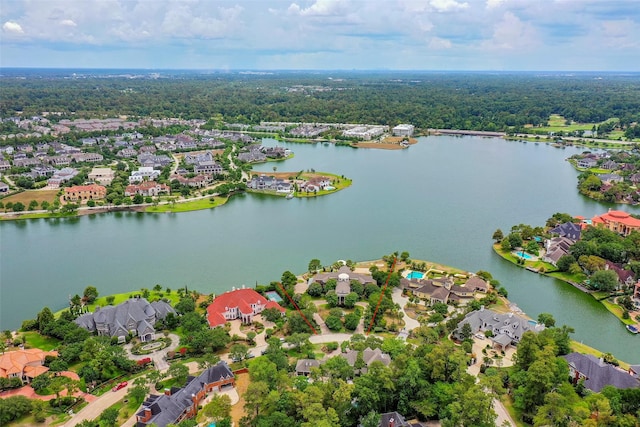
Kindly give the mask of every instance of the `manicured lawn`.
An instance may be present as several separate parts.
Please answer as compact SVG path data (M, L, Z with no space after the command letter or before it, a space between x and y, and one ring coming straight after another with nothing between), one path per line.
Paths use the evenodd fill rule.
M228 201L228 197L216 196L212 196L214 199L213 203L209 198L202 199L181 203L161 205L148 207L144 212L153 213L161 213L172 212L172 213L193 211L214 208L223 205Z
M45 336L41 335L37 332L33 331L29 331L22 334L26 336L26 347L34 348L38 348L45 351L49 351L54 349L58 347L61 341L55 338Z
M623 310L620 306L606 299L601 301L600 301L606 308L625 324L629 325L633 325L637 322L632 319L624 319L622 318Z
M554 272L547 274L550 276L559 279L559 280L570 281L577 283L581 283L586 279L586 275L582 273L572 274L565 272Z
M86 305L90 313L91 312L95 311L96 306L104 307L104 306L108 305L106 300L107 296L113 296L114 300L113 305L117 305L125 301L134 295L142 295L142 290L138 289L123 293L101 296L96 299L93 304ZM175 305L180 300L176 289L172 289L170 294L167 293L165 287L159 292L149 289L149 294L148 301L152 302L152 301L163 298L170 300L171 305ZM66 309L64 309L54 313L57 316ZM82 295L82 290L78 290L78 294Z

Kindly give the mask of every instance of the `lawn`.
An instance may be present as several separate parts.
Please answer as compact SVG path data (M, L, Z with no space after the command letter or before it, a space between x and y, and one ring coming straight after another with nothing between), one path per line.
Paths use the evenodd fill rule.
M86 305L90 313L91 312L95 311L96 306L104 307L108 305L106 300L107 296L113 296L114 300L113 305L117 305L129 299L131 296L141 294L143 290L131 290L130 292L101 296L96 299L94 303ZM180 299L176 289L172 289L171 293L167 293L164 287L160 292L150 289L149 290L149 296L147 299L151 302L158 299L165 298L170 301L171 305L175 305ZM54 313L57 316L66 309L64 309ZM78 290L78 294L80 294L81 290Z
M32 331L22 333L26 338L26 347L42 349L41 350L45 351L49 351L54 349L58 347L61 341L55 338L45 336L41 335L37 332Z
M182 203L166 204L156 206L152 206L145 209L145 212L150 213L165 213L169 212L173 213L193 211L214 208L223 205L228 201L228 197L215 196L213 201L208 198L201 199Z
M632 319L623 319L622 316L623 312L623 308L616 304L606 299L600 301L605 307L626 325L633 325L637 322Z
M26 208L32 200L36 200L40 205L43 200L51 203L55 200L58 190L29 190L16 194L8 196L2 199L2 201L5 205L9 202L15 203L20 202L24 204ZM40 209L40 206L37 207Z

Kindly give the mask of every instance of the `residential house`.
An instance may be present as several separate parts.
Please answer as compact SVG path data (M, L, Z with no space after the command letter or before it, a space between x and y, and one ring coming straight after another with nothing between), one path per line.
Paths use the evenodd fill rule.
M106 195L106 189L104 186L93 184L89 184L91 185L73 186L64 189L64 200L69 201L98 200L103 199Z
M132 148L126 148L119 150L116 155L117 157L124 158L129 158L134 157L138 154L136 150Z
M611 184L619 183L623 182L624 178L620 175L616 174L598 174L597 176L603 183L613 185Z
M486 293L490 287L487 282L477 276L471 276L464 284L460 285L455 284L453 278L447 277L433 279L429 279L421 281L422 286L412 290L412 293L419 298L429 301L430 304L455 302L461 305L466 305L474 298L476 292Z
M259 190L264 190L275 191L279 193L289 193L293 191L293 187L290 181L286 180L278 179L274 177L265 175L262 175L253 177L249 183L247 184L248 188Z
M29 175L35 179L46 177L51 177L56 171L56 169L52 167L43 165L41 166L37 166L31 169L29 173Z
M145 146L141 146L139 149L141 153L154 153L158 150L157 149L155 146L151 145L143 145Z
M9 161L5 160L0 160L0 171L5 171L10 169L11 167L11 165Z
M160 176L161 172L157 170L152 167L146 167L142 166L137 170L132 172L129 178L129 183L134 183L141 182L145 180L154 180Z
M197 163L194 167L194 172L197 174L204 174L219 175L224 172L222 165L215 161L202 161Z
M345 298L351 291L350 277L348 273L342 273L338 275L338 277L335 292L337 296L339 305L344 305Z
M56 171L53 175L48 181L48 188L59 188L61 184L70 180L76 176L79 172L72 168L67 167Z
M254 316L261 313L264 309L271 308L277 308L284 316L285 310L278 303L268 300L253 289L245 289L243 288L224 293L217 296L207 308L207 319L210 327L212 328L224 325L227 321L239 319L244 323L251 323Z
M98 183L106 186L110 185L115 177L115 171L109 168L100 168L94 167L88 175L88 179Z
M550 230L549 229L549 233L556 234L561 237L565 237L575 242L580 240L582 228L580 224L571 222L566 222L555 227Z
M359 282L363 285L372 284L376 284L376 282L370 274L355 273L351 271L351 270L347 265L340 267L336 272L319 273L312 277L308 280L308 284L316 282L320 284L324 287L328 280L332 279L339 280L341 275L345 275L348 277L347 281L355 280Z
M567 237L555 237L545 241L545 252L541 259L546 262L548 262L556 266L559 259L563 256L569 254L570 247L576 242Z
M75 153L71 155L71 156L74 162L80 163L81 162L91 162L93 163L102 162L104 158L102 154L94 153Z
M212 152L208 151L202 153L192 153L184 155L184 162L188 165L195 165L201 162L209 162L214 161L214 157Z
M584 379L584 386L591 391L598 393L607 385L611 385L619 389L636 388L640 387L640 380L628 372L604 362L602 358L599 359L592 355L587 355L573 352L562 357L569 363L570 377L574 383Z
M56 166L68 166L71 162L71 157L67 155L61 155L57 156L54 156L48 157L48 162L53 165Z
M37 376L46 372L50 369L44 365L46 356L52 356L57 357L58 353L54 351L46 352L35 347L34 349L23 349L5 352L0 357L0 378L20 378L23 383L27 383Z
M384 413L380 415L380 423L377 425L380 427L424 427L423 423L417 422L407 422L405 418L396 411L392 412Z
M176 180L182 185L186 185L190 187L197 188L205 187L211 182L212 178L210 175L198 175L191 178L187 178L177 174L172 177L172 180Z
M146 167L150 167L154 168L156 167L161 168L171 164L172 163L172 159L165 155L157 155L150 153L142 153L137 156L137 159L141 166Z
M480 307L481 309L470 312L465 317L458 325L457 329L453 332L453 336L459 339L464 324L470 324L472 333L491 331L493 334L492 340L495 345L505 348L510 344L514 344L519 342L525 332L530 331L537 333L545 329L544 325L517 315L513 313L500 313Z
M320 368L321 362L317 360L313 359L301 359L297 361L295 371L297 376L310 376L312 368Z
M606 160L601 166L600 164L600 168L608 170L617 170L619 166L618 163L615 162L611 160Z
M597 159L590 157L585 157L587 158L578 159L577 162L577 167L580 168L584 169L588 169L596 167L597 163Z
M623 286L632 287L635 282L634 277L634 273L632 270L628 270L624 269L621 265L616 264L610 261L606 260L605 265L605 270L611 270L615 272L618 278L619 284Z
M249 145L243 149L243 151L239 153L237 157L239 161L246 162L263 162L267 160L267 156L261 149L261 145Z
M226 362L222 361L209 368L197 377L189 376L185 387L166 389L164 395L151 395L144 401L140 410L136 415L137 420L136 427L141 427L153 424L158 427L164 427L170 424L174 425L195 416L202 401L212 392L218 392L227 388L235 386L235 378L233 373Z
M634 230L640 231L640 220L633 217L628 213L623 211L611 210L611 209L606 213L592 218L592 225L598 227L602 227L618 233L624 236L628 236Z
M30 167L39 165L43 162L40 159L36 158L28 158L24 157L26 158L20 158L18 159L14 158L13 163L14 166L19 167Z
M8 193L10 189L9 185L1 181L0 182L0 194L4 194Z
M87 313L74 320L77 325L97 334L116 338L121 343L126 341L126 337L130 334L137 336L144 342L153 340L155 335L154 325L157 321L165 318L168 313L175 314L175 310L167 303L163 301L158 301L150 303L145 298L131 298L116 306L96 307L95 313Z
M355 371L356 374L366 374L371 364L375 362L379 362L386 366L387 366L392 362L389 354L383 352L379 348L373 349L368 347L361 352L355 350L351 350L345 353L340 353L337 357L344 357L350 366L355 367L360 356L362 358L361 362L363 366Z
M631 183L635 185L638 185L640 182L640 173L637 173L630 175L628 178Z
M126 187L124 195L127 196L134 196L137 194L147 197L148 196L153 197L157 196L161 193L170 193L170 187L164 184L160 184L153 181L145 181L139 184L131 184Z

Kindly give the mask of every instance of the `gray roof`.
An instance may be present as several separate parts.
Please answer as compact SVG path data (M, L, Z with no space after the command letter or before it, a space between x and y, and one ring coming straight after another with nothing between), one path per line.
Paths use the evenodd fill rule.
M566 359L570 366L575 370L586 377L584 384L585 387L595 392L600 392L602 388L607 385L611 385L619 389L634 388L640 387L640 381L632 375L613 366L592 355L586 355L574 352L561 357Z
M356 280L363 284L376 283L376 282L370 274L366 274L356 273L352 272L348 266L342 266L338 271L334 272L320 273L316 275L311 279L310 284L314 281L323 284L330 279L338 279L339 274L348 274L350 280Z
M225 362L222 361L214 366L209 368L197 377L189 376L185 387L171 390L171 395L153 395L149 396L142 405L142 409L136 414L143 417L145 408L149 408L152 412L152 416L148 423L137 422L137 426L144 426L153 423L159 427L164 427L169 424L175 423L185 410L194 404L191 397L205 388L206 384L210 384L224 379L233 378L233 373Z
M510 337L512 341L518 342L524 333L528 331L538 332L545 329L544 325L538 323L512 313L500 313L490 310L482 308L479 310L473 311L467 314L463 320L459 323L457 328L454 332L454 336L458 337L464 324L468 323L471 327L472 332L491 330L495 335L504 334Z
M580 224L570 222L566 222L568 223L561 224L550 230L550 233L554 234L558 234L559 236L568 238L574 241L580 240L581 234L581 228Z
M312 368L318 368L320 365L320 361L313 359L301 359L297 361L296 368L296 372L299 373L310 373Z

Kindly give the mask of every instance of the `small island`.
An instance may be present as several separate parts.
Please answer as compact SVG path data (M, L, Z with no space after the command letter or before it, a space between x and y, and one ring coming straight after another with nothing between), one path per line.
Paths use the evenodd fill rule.
M427 261L411 260L408 252L395 252L373 261L359 262L340 260L326 266L318 259L311 259L306 272L298 275L286 270L278 282L234 287L220 294L207 294L183 287L174 289L160 285L102 297L96 288L88 285L82 293L70 296L69 307L54 313L46 306L17 331L4 331L0 368L0 421L8 426L32 423L72 426L156 425L161 426L230 425L315 425L378 426L390 418L411 426L452 425L524 425L534 420L535 425L553 425L557 398L571 422L582 426L596 414L623 418L634 424L640 407L640 365L630 365L570 339L571 326L556 326L553 316L542 312L534 321L506 299L507 291L486 270L473 273ZM9 360L17 375L6 373ZM609 407L611 398L622 405Z
M565 213L557 213L548 219L544 227L521 224L512 227L510 233L506 237L500 228L493 235L495 252L503 258L532 272L543 274L562 280L591 295L617 317L633 334L640 326L640 220L625 212L611 210L591 219L575 217Z

